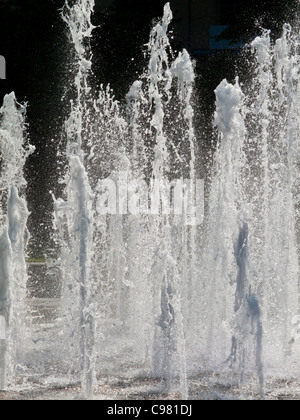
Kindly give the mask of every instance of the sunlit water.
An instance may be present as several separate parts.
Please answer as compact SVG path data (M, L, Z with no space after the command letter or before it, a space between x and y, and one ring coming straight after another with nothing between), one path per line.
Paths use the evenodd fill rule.
M33 149L29 146L24 147L23 111L16 107L13 96L8 97L1 111L0 145L20 144L16 158L7 157L7 170L1 173L3 199L1 249L1 309L19 322L7 326L9 339L0 341L3 346L10 346L1 363L2 389L6 388L7 377L12 398L22 389L24 397L49 398L199 398L271 398L298 395L299 358L298 247L297 243L299 144L299 78L298 35L286 24L281 38L273 45L267 31L253 41L251 46L255 69L251 83L243 87L237 78L233 85L224 80L217 88L214 125L219 135L212 168L206 168L209 185L204 185L201 161L201 144L207 139L196 138L194 127L194 65L187 51L173 53L168 36L168 27L173 17L169 4L165 5L163 18L152 29L147 47L148 64L139 80L134 82L123 102L116 101L109 86L102 87L95 97L90 86L92 57L88 42L93 30L91 20L94 0L78 0L72 8L66 4L63 13L75 52L74 98L64 127L66 164L62 181L66 187L62 198L54 197L54 232L59 252L57 262L47 265L30 265L26 300L25 293L27 274L25 264L27 203L16 193L19 186L25 187L22 171L24 160ZM292 390L285 387L284 380L294 380ZM22 347L17 336L19 331L25 334ZM26 323L19 314L27 308ZM18 251L14 251L13 238L17 238ZM204 186L208 199L204 204ZM45 289L40 287L46 276ZM12 373L4 374L4 366Z

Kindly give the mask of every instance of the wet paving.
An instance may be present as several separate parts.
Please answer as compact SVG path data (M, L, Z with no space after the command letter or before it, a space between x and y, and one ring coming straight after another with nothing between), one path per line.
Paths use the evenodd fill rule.
M268 381L266 387L267 391L263 398L255 392L255 388L248 385L241 388L220 382L209 374L193 378L189 382L189 401L206 400L296 400L300 400L300 383L295 380L284 380ZM139 378L127 380L100 378L92 399L97 400L110 400L152 401L178 401L182 399L179 393L164 393L159 390L160 386L159 381L147 378L143 379ZM19 388L5 392L0 392L0 400L74 400L85 399L82 395L80 386L77 384L53 384L48 386L37 381L29 382Z

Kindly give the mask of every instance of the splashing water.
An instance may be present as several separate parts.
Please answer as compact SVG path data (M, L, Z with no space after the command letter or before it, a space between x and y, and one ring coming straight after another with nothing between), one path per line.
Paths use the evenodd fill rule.
M173 16L169 4L165 6L163 19L152 30L148 46L149 54L149 65L141 79L133 84L127 96L127 104L125 108L115 101L109 88L101 88L98 99L87 101L81 90L82 85L89 94L86 71L90 69L83 40L85 36L89 36L92 28L90 17L93 2L77 2L73 8L68 7L64 18L68 23L79 60L79 72L75 82L78 94L77 103L66 126L68 142L67 149L69 168L66 182L67 201L56 200L56 223L60 230L65 245L61 260L65 285L72 295L71 325L76 325L76 311L90 315L90 307L94 308L103 340L109 341L116 328L120 330L119 339L131 341L134 353L149 370L149 374L160 377L165 390L170 391L178 377L180 391L183 397L187 397L185 341L180 292L187 275L186 270L190 256L187 233L191 222L186 220L187 215L177 216L166 209L170 202L172 192L166 181L176 174L179 182L187 173L194 181L195 175L195 137L193 129L193 110L191 106L192 87L194 80L194 69L188 54L184 50L175 60L166 31ZM177 102L176 116L182 121L182 126L170 141L166 133L172 129L171 115ZM109 209L103 196L108 186L111 186L119 200ZM143 189L145 207L151 196L151 208L141 212L141 196L136 202L135 197ZM77 290L88 284L93 289L91 301L87 297L87 291ZM79 324L82 333L87 324L86 315L81 315ZM85 23L78 21L77 13L85 17ZM84 161L82 147L86 149L88 158ZM98 347L106 349L109 344L105 342ZM82 355L86 350L81 346L78 353ZM78 294L84 294L78 305ZM95 187L92 193L89 182ZM185 247L181 256L180 247ZM185 199L191 201L186 192ZM185 241L181 245L180 236ZM108 171L109 177L103 177ZM74 141L75 147L70 147Z
M0 110L0 119L1 183L0 191L1 201L0 218L1 222L0 243L0 315L1 321L0 354L0 390L5 390L8 384L13 384L18 366L24 365L24 354L25 350L24 343L26 336L22 320L25 316L25 310L24 306L26 294L26 283L27 279L25 257L27 244L29 237L26 225L29 214L25 200L21 195L26 184L23 174L24 165L28 156L34 151L33 147L25 143L25 124L24 119L26 108L16 102L15 95L12 93L4 98L3 106Z
M277 363L286 367L293 351L292 324L298 312L298 260L295 229L295 192L298 151L298 104L297 39L287 25L282 36L273 47L267 32L252 42L252 50L257 62L253 84L243 91L237 78L234 86L224 80L216 90L215 125L219 132L219 142L215 157L207 214L203 226L188 215L186 210L178 214L167 207L173 192L174 203L183 193L177 188L179 179L186 194L183 200L193 200L193 188L183 179L196 180L197 151L193 125L194 113L192 105L193 85L195 77L193 65L186 50L175 57L170 45L167 32L172 16L170 6L166 3L163 19L152 29L148 45L149 65L140 79L132 84L124 106L116 101L110 88L101 88L97 99L77 97L85 100L73 122L71 135L81 132L80 147L85 148L86 160L81 159L73 177L75 184L68 184L71 203L82 200L76 220L88 220L90 229L81 229L70 219L62 230L80 232L89 251L91 303L82 302L81 310L89 313L92 306L97 325L92 336L93 349L100 349L94 369L113 371L110 356L114 354L115 371L122 369L115 359L129 351L136 370L143 369L150 376L161 378L163 392L179 391L183 399L188 397L187 377L200 369L232 372L241 387L249 375L256 375L261 396L265 393L265 370ZM68 243L68 255L80 262L77 273L82 269L80 239L73 233L75 254ZM90 36L92 28L90 19L91 3L77 2L75 8L82 7L88 28L85 33ZM76 44L83 36L82 26L68 23L71 29L75 27L82 33L72 37L81 61L88 52ZM83 85L89 95L89 88L85 76ZM66 269L70 276L70 262L66 259ZM80 213L87 205L89 209L88 215ZM70 209L70 202L62 204L63 209ZM171 187L166 181L177 178ZM204 230L207 239L200 243ZM83 184L86 193L79 192ZM71 12L67 21L75 17ZM71 284L77 276L72 274ZM72 160L69 147L67 154Z
M238 372L240 384L244 382L246 373L257 371L261 396L264 394L264 370L277 365L287 370L292 366L291 350L292 319L298 312L298 288L299 270L296 234L297 178L296 174L299 163L299 82L297 46L299 40L286 25L282 37L272 46L268 32L255 39L251 46L257 60L255 77L245 97L237 79L235 86L223 81L216 90L217 104L215 123L220 133L219 146L215 156L215 167L210 199L208 256L209 260L209 305L217 308L209 318L208 337L208 348L215 362L221 364L227 352L232 355L226 361ZM232 338L231 354L228 347L230 334Z
M62 240L62 272L64 276L64 304L68 305L67 319L71 326L71 332L74 342L78 342L78 356L80 361L81 381L84 395L88 397L92 395L95 381L93 363L93 346L95 331L94 319L92 311L91 296L91 269L93 226L93 211L92 207L93 195L84 164L83 133L87 110L86 101L90 90L87 79L89 71L91 67L90 54L85 46L85 42L91 35L93 27L91 23L91 16L94 6L94 0L87 0L70 7L66 2L62 17L67 22L76 52L78 74L75 79L75 84L77 95L75 102L72 106L71 114L66 123L68 170L65 177L67 202L61 199L55 201L55 209Z
M299 37L288 24L284 26L282 37L273 44L267 31L252 41L251 49L255 67L252 81L243 85L237 77L234 85L223 80L216 90L216 107L214 122L218 137L204 214L204 187L199 175L201 158L194 128L195 112L193 107L195 74L193 63L185 50L176 55L172 50L168 36L172 15L169 3L165 5L163 17L152 29L147 47L149 64L139 79L133 83L123 102L117 101L110 87L101 86L97 95L92 94L92 57L89 41L92 35L93 0L76 0L65 4L62 16L68 27L75 54L74 100L64 128L66 165L63 182L65 186L64 198L54 198L54 226L60 251L58 262L62 284L59 318L55 322L53 334L45 333L44 347L48 363L59 366L54 376L68 376L71 384L80 382L83 398L93 398L104 378L114 376L119 379L146 378L159 386L159 395L167 394L182 398L189 398L189 380L205 376L207 384L213 388L218 376L239 387L242 396L245 384L251 384L261 397L265 397L267 378L291 377L299 370L299 242L299 195ZM0 272L0 314L9 324L9 340L1 340L0 385L5 386L5 367L9 370L20 361L19 319L25 297L26 202L19 195L26 185L22 170L31 146L24 147L24 123L22 109L16 106L14 95L5 98L0 119L2 220Z

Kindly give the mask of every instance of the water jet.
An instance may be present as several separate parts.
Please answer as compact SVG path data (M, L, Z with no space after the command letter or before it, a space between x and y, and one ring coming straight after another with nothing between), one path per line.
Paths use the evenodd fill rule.
M26 185L22 171L26 157L34 150L24 140L23 108L17 105L13 95L6 97L0 120L1 162L1 195L0 324L5 317L8 339L1 335L0 384L4 390L8 376L11 390L19 391L17 382L35 389L40 386L58 390L60 386L68 388L59 395L89 399L121 396L130 398L136 395L186 399L191 398L267 398L277 380L292 378L299 381L299 241L298 237L299 103L299 34L286 24L280 39L273 43L267 30L249 45L255 70L251 80L243 84L238 76L233 84L224 79L215 90L216 105L213 123L218 139L212 166L204 169L201 160L201 145L206 139L199 138L195 129L196 112L194 87L196 75L194 62L186 50L174 53L167 34L173 15L169 3L165 5L162 19L153 26L145 53L148 61L142 74L132 85L123 101L117 101L111 87L101 85L96 94L93 83L91 47L93 0L77 0L66 3L61 15L68 28L74 55L73 99L68 103L69 115L62 129L64 140L60 152L66 161L62 176L64 190L60 198L54 194L53 228L59 257L51 266L53 275L61 281L61 295L49 298L26 298L26 222L28 211L22 194ZM21 320L26 318L26 350L20 340ZM204 185L204 171L210 185ZM28 315L21 318L25 307ZM5 368L13 371L7 376Z

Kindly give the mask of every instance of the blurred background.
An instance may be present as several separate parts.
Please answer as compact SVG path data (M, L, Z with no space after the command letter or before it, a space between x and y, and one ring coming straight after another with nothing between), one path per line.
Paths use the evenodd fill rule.
M27 198L30 211L29 227L32 237L29 255L40 259L53 248L51 233L52 200L50 191L57 187L60 174L60 162L57 156L63 124L70 110L68 101L73 80L72 69L72 50L68 41L68 35L59 13L65 0L0 0L0 55L6 58L6 80L0 80L0 107L5 94L14 91L19 102L28 102L27 120L30 143L36 146L36 153L29 158L26 168L26 177L28 181ZM246 64L242 59L242 48L265 28L270 30L274 38L280 35L284 22L295 22L299 7L299 0L170 0L174 18L172 25L172 43L175 50L186 48L195 60L197 75L196 82L198 117L197 127L200 137L208 139L214 107L214 90L223 78L232 81L238 71L237 67ZM93 22L96 27L92 41L94 79L97 85L110 83L118 100L122 100L132 83L141 74L146 63L144 53L150 30L156 20L162 16L165 0L95 0L96 4ZM211 141L208 141L207 148L211 148Z

